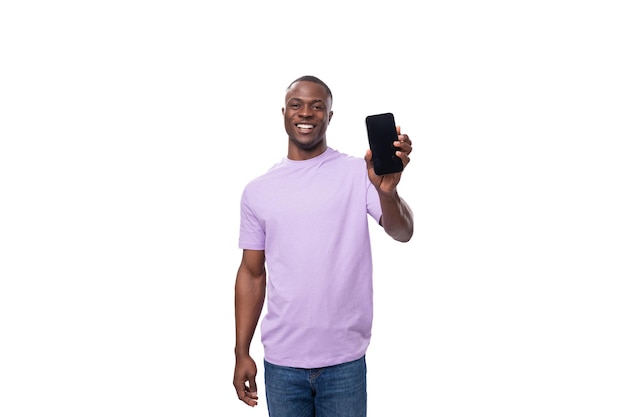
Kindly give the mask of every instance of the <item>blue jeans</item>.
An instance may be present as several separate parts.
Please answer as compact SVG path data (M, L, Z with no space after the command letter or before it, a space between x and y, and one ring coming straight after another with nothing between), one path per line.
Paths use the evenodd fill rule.
M366 375L366 367L365 356L355 361L328 367L309 369L285 367L272 364L264 360L265 370L265 387L267 404L270 417L365 417L367 408Z

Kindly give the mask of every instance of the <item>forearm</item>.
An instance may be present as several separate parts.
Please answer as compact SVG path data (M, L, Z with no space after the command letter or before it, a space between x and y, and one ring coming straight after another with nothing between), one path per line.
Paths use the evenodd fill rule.
M266 278L264 270L256 276L240 269L237 275L235 287L235 318L236 330L235 355L245 354L249 354L249 350L254 333L263 307L265 294Z
M398 195L397 190L388 195L379 193L382 212L382 217L381 222L384 229L387 234L397 241L406 242L410 240L413 234L413 215L411 210L407 203Z

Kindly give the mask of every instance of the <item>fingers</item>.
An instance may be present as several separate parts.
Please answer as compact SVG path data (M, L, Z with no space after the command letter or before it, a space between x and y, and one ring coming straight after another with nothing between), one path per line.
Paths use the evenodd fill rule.
M402 160L404 168L405 168L410 161L408 154L400 151L396 151L396 155Z
M237 394L239 399L248 405L252 407L256 406L258 403L258 397L256 388L256 384L253 382L250 388L244 384L237 387Z
M399 126L396 126L396 131L398 136L398 140L393 145L401 149L401 151L406 152L408 155L412 150L412 142L407 134L402 134L401 131L401 126L397 125Z
M403 165L406 166L410 161L409 155L412 151L412 142L407 134L401 134L401 126L396 126L396 130L398 134L398 140L394 141L393 145L397 148L396 155L403 161ZM372 156L372 152L368 149L366 153L364 158L367 164L368 169L373 167Z
M406 166L410 161L409 155L412 151L412 143L408 135L404 134L398 134L398 140L394 142L394 146L399 149L396 151L396 155L402 159L404 166Z

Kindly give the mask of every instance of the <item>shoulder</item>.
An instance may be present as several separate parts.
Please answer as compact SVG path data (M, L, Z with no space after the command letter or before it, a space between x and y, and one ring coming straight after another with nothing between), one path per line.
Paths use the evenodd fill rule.
M286 161L282 160L272 165L271 165L269 169L259 175L258 175L248 182L247 187L254 184L261 183L276 176L278 172L284 169L285 163Z
M244 186L243 193L245 195L255 191L256 190L262 190L266 187L270 186L284 174L285 165L284 161L280 161L271 166L267 171L255 177L251 180Z
M329 148L330 154L328 160L341 165L345 167L353 167L357 169L360 169L366 166L364 158L359 158L355 156L351 155Z

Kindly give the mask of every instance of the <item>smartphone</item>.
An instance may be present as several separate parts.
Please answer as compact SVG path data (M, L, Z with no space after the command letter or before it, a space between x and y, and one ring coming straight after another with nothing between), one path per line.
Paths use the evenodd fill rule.
M392 113L384 113L382 114L370 115L365 118L368 138L373 160L374 170L377 175L382 175L400 172L404 169L402 161L396 154L398 148L393 145L393 141L397 141L398 136L394 117Z

